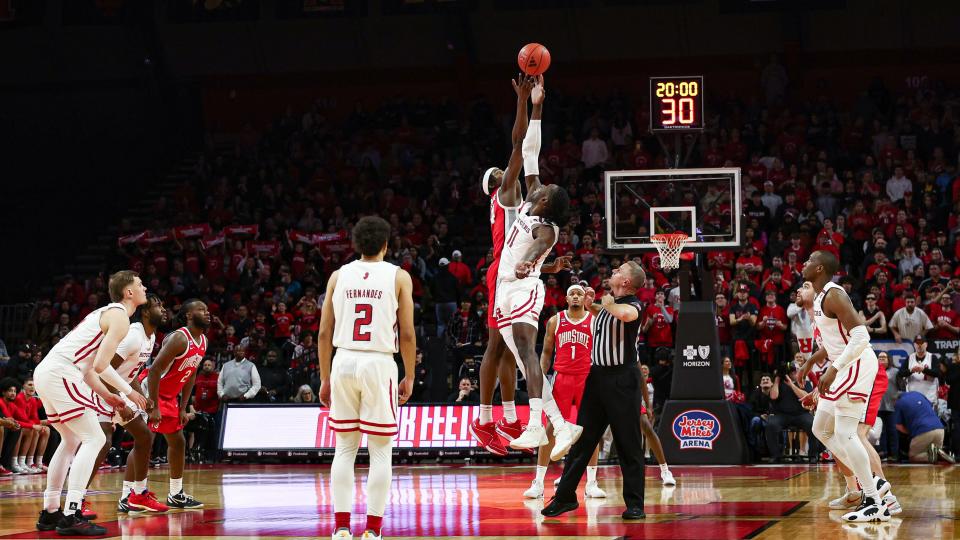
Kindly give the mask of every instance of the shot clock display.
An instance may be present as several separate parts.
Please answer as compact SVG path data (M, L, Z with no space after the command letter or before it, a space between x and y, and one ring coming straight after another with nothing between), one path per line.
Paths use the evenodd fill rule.
M703 111L703 76L690 76L688 77L650 77L650 112L651 132L703 130L704 126Z

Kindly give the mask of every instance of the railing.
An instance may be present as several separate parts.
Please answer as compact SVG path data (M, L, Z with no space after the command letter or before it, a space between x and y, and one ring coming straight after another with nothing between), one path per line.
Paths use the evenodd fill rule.
M26 334L27 324L35 307L35 303L19 303L17 304L10 304L0 305L0 339L3 339L8 348L23 342Z

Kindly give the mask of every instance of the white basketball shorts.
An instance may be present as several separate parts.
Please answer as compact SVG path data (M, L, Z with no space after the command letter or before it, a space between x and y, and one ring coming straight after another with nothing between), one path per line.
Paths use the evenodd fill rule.
M331 404L329 418L331 430L338 432L358 431L367 435L386 436L395 436L398 430L397 421L398 393L398 368L392 354L338 349L332 363L331 380Z
M523 323L538 327L540 314L544 304L544 284L538 277L529 277L521 280L511 281L499 281L496 293L497 310L496 311L497 324L498 330L517 323Z
M834 402L834 415L852 417L862 420L864 418L875 382L879 366L878 360L874 351L868 347L862 354L860 358L848 365L842 372L838 373L829 391L820 397L820 399Z

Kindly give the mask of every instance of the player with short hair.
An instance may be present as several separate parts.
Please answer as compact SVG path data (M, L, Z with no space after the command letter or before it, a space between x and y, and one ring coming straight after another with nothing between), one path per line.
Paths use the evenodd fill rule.
M880 457L868 440L868 434L875 429L879 403L888 386L888 382L885 369L879 369L872 392L868 411L858 426L858 435L868 454L879 496L892 515L901 514L902 508L892 490L892 486L885 478ZM833 428L835 424L834 401L818 399L818 392L816 388L801 400L806 407L815 406L813 433L833 452ZM819 347L817 351L809 356L797 374L798 383L809 377L815 385L819 384L819 380L831 365L826 349L821 346L821 336L815 323L809 327L809 338L807 332L797 336L798 341L809 339ZM846 509L856 507L860 502L862 492L854 474L840 456L834 455L834 459L846 483L846 491L842 496L829 502L829 507L835 509ZM811 282L805 281L798 291L796 304L813 317L813 302L816 295Z
M517 98L517 110L512 133L513 149L505 171L493 166L487 169L481 179L481 189L491 197L490 218L494 260L486 272L488 296L488 341L480 368L480 416L471 423L470 430L480 447L502 457L508 453L498 437L511 441L521 435L525 426L517 417L514 399L516 384L517 361L509 352L501 334L497 330L496 303L501 255L507 234L511 229L523 200L519 181L520 165L524 168L526 186L528 194L540 187L538 164L540 145L540 125L545 94L542 76L535 78L521 76L512 82ZM492 405L497 378L500 382L503 417L494 424L492 413ZM544 265L541 272L550 273L569 266L569 258L560 257L550 265ZM531 118L527 119L527 101L529 97L533 106ZM533 453L532 448L523 450Z
M382 218L369 216L360 219L352 230L353 245L362 258L345 265L332 274L328 282L321 317L318 342L321 385L319 397L322 404L330 406L329 420L332 430L336 432L336 450L330 473L334 501L335 523L334 539L352 539L350 524L355 488L354 465L362 434L366 434L370 461L367 483L367 520L362 539L381 539L382 521L392 480L392 438L397 432L397 407L405 403L411 396L415 374L416 342L413 318L412 279L406 271L384 261L390 235L390 225ZM398 383L398 369L393 355L398 352L402 355L405 377ZM337 350L335 363L331 357L334 346Z
M561 311L550 318L547 325L540 362L543 373L548 372L552 363L556 373L553 384L552 395L564 418L569 422L575 422L587 375L590 370L593 333L593 314L585 309L586 288L579 284L573 284L567 290L566 298L568 309ZM554 445L553 426L547 426L549 443L538 450L536 475L530 487L522 494L527 498L543 498L545 476L550 462L550 454ZM599 445L591 457L587 470L586 497L603 498L607 495L597 484L596 476L599 451Z
M36 525L38 530L47 531L56 529L59 534L90 536L106 534L106 529L85 520L81 510L88 480L105 438L97 420L97 414L126 408L124 400L103 385L107 382L141 409L146 407L146 399L131 387L110 364L129 328L129 318L141 304L146 303L146 289L136 271L124 270L110 276L108 286L111 303L90 313L68 334L54 346L37 367L34 373L35 383L49 421L61 436L61 442L50 462L43 507ZM60 511L60 499L65 479L69 482L65 511Z
M857 313L844 289L831 280L839 269L839 261L832 252L819 250L811 254L802 271L804 280L810 282L816 295L813 301L813 311L815 330L826 353L833 361L818 383L819 399L832 402L834 417L832 426L821 420L813 431L836 457L842 461L853 471L864 491L858 508L843 515L843 520L850 522L873 521L890 521L891 514L878 489L878 483L871 474L870 457L858 432L860 423L874 418L885 388L877 394L879 362L870 344L869 335L862 319Z
M166 503L169 508L192 509L202 508L204 504L184 492L182 483L185 460L186 443L183 430L188 421L188 407L198 368L205 355L207 344L205 333L211 325L211 316L205 303L197 299L187 299L181 306L178 317L185 325L165 337L162 347L146 374L148 396L156 401L156 406L148 412L148 427L153 434L162 434L167 442L167 455L170 466L169 491ZM134 478L134 490L149 493L146 486L148 470L144 470L142 478Z
M114 425L120 425L134 437L134 447L128 455L126 471L117 511L123 513L140 510L155 512L165 512L170 508L159 502L154 494L146 489L146 480L153 437L147 425L148 412L131 403L126 403L127 408L122 411L115 411L112 415L100 414L98 419L107 441L101 450L97 463L102 463L110 448L114 432ZM166 311L160 298L153 294L147 294L147 303L139 307L127 335L119 346L111 364L137 392L143 393L138 376L153 354L157 328L166 320ZM88 487L98 472L95 468L88 483ZM152 409L154 403L149 399L147 409ZM144 479L141 484L134 479Z

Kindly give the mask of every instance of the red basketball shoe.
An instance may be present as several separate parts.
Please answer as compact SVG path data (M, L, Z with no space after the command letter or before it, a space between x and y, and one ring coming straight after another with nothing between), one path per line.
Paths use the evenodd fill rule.
M82 502L81 510L81 514L84 519L89 520L93 520L97 518L97 513L91 509L90 505L85 498Z
M166 512L170 509L168 506L158 501L154 493L147 490L146 492L139 494L131 492L126 503L132 508L150 512Z
M470 431L480 447L498 456L507 456L507 451L499 439L497 432L497 426L492 422L485 424L480 424L479 419L475 419L470 425Z
M526 426L525 424L518 419L512 423L507 423L503 417L496 423L496 432L501 436L508 441L508 443L521 436ZM531 455L535 453L535 449L531 448L527 449L522 449L522 451Z

